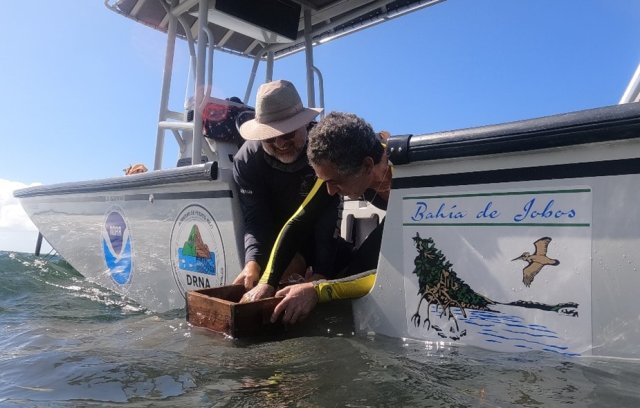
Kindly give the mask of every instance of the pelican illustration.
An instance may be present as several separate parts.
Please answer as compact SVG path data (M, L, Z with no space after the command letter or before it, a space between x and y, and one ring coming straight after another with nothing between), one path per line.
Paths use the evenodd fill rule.
M548 246L552 239L549 237L543 237L534 242L535 250L533 254L526 252L522 253L519 257L513 259L512 261L519 260L524 260L529 264L523 268L523 284L529 288L534 278L544 266L549 265L555 266L560 264L559 260L549 258L546 254Z

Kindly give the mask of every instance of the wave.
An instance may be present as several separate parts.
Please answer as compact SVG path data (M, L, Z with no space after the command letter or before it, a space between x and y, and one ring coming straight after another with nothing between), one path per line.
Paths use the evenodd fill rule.
M44 312L48 318L79 320L114 320L133 314L144 313L145 309L133 302L107 289L88 281L61 257L43 257L22 253L0 251L0 277L3 283L0 288L0 316L2 320L24 318L28 316L42 316Z

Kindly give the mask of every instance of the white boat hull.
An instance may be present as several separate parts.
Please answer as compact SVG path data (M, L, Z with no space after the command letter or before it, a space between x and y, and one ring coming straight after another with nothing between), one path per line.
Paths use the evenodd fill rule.
M423 140L422 151L432 156L425 160L413 160L394 169L394 183L388 209L376 284L371 293L353 304L359 330L422 340L432 344L465 344L502 351L546 350L565 355L591 355L630 358L640 357L640 323L637 302L640 260L640 141L637 137L638 106L606 108L577 114L577 119L567 115L495 127L434 135ZM545 252L546 263L537 265L520 257L524 253ZM471 299L463 294L470 289L482 298ZM545 241L544 251L535 251ZM551 146L544 149L546 139Z
M24 190L18 195L24 208L48 242L75 268L90 280L135 300L145 307L160 312L184 307L186 290L230 284L241 269L242 237L241 233L242 225L231 176L229 170L221 170L218 179L212 180L206 176L206 165L201 165L111 179L36 188ZM201 241L201 256L181 255L192 231L196 229Z

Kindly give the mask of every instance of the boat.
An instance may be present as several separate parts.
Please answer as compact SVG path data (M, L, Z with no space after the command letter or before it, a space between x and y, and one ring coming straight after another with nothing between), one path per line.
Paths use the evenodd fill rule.
M368 295L352 301L356 331L425 342L429 349L457 344L509 352L544 350L566 356L640 358L640 325L634 305L639 276L640 213L634 203L640 201L640 110L637 73L619 105L507 123L427 134L391 135L387 146L395 172L387 214L357 201L345 202L342 233L357 244L383 216L386 221L375 286ZM168 34L153 171L125 176L25 188L14 193L35 225L53 248L86 278L127 297L156 312L185 308L186 292L229 285L242 268L242 221L231 171L232 157L238 146L233 124L248 107L259 63L266 64L266 82L272 79L274 62L295 53L305 51L308 107L323 107L322 73L313 65L313 46L445 1L335 0L172 0L106 0L105 5L112 11ZM243 100L223 100L210 95L213 53L221 51L252 59L254 63ZM168 107L175 47L179 38L188 41L193 90L182 112ZM171 133L181 148L177 167L163 168L162 155L166 133Z

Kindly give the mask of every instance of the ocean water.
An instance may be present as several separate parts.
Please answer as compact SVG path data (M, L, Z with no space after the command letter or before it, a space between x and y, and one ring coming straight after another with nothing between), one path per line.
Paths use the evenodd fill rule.
M182 311L154 314L123 298L89 282L61 259L54 258L47 262L28 254L0 252L0 407L176 407L407 407L640 407L640 362L575 358L540 352L498 353L467 347L436 348L428 344L376 335L357 335L352 332L348 321L329 316L305 330L292 330L276 337L250 341L238 341L188 325Z

